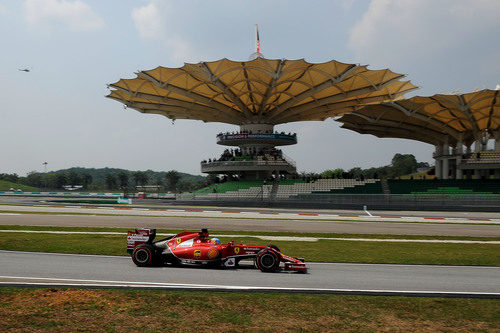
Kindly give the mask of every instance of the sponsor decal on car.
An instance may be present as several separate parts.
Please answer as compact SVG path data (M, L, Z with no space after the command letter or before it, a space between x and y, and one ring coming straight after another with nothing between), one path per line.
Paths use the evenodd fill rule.
M240 248L239 247L235 247L234 249L234 253L237 254L239 254L240 250Z
M173 245L173 242L169 242L168 245L171 246Z
M219 255L219 251L216 249L210 249L208 252L208 257L209 259L213 259L217 257Z
M201 256L201 250L195 250L194 253L194 258L199 259Z
M177 244L181 243L181 238L177 238L176 241Z
M227 267L234 267L236 263L234 259L235 258L229 258L225 261L224 265Z
M259 251L260 249L261 248L248 247L244 247L244 250L247 251Z

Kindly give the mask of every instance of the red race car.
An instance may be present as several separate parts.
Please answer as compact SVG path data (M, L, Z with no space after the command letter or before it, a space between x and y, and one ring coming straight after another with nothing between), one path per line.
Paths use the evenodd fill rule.
M215 267L237 267L239 262L244 259L254 260L255 266L263 272L276 272L281 270L280 263L284 262L283 269L305 273L307 269L303 258L296 258L287 256L281 253L279 249L273 245L266 246L256 245L234 244L233 240L223 245L217 238L210 238L207 228L197 232L184 232L156 241L156 229L137 229L133 231L129 231L127 237L127 251L132 257L133 262L138 266L149 266L171 264L203 265Z

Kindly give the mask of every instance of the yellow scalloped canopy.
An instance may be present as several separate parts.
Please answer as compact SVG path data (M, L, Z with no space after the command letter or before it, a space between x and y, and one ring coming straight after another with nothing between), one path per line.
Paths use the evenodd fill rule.
M219 122L239 125L253 123L277 124L298 121L322 120L356 110L366 105L402 98L403 94L416 88L410 81L400 81L405 76L388 70L368 70L366 66L331 61L317 64L308 63L304 60L274 60L261 58L245 62L240 62L223 59L213 62L202 62L195 64L186 64L180 68L158 67L154 69L137 73L137 77L133 79L122 79L110 85L111 93L107 96L143 113L161 114L171 119L193 119L208 122Z
M344 123L342 127L366 134L371 134L381 137L393 137L404 138L426 142L432 144L448 143L454 145L459 142L469 145L474 141L483 136L486 132L493 136L498 134L500 127L500 98L498 90L483 90L475 92L455 95L438 94L428 97L416 96L412 98L369 106L345 115L337 121Z

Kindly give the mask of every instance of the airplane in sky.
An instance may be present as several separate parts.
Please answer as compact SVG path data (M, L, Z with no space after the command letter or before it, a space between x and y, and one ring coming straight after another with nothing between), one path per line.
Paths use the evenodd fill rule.
M20 71L26 72L30 72L31 70L31 68L24 68L22 69L17 69Z

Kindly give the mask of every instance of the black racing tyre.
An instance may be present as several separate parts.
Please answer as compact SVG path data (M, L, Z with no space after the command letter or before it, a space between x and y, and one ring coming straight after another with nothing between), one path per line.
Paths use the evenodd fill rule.
M279 248L275 245L271 244L269 244L268 247L277 251L277 252L281 252Z
M275 272L279 269L280 263L280 257L278 253L272 250L268 249L265 249L260 251L257 255L256 260L256 264L259 269L263 272Z
M135 264L140 267L152 266L155 260L154 250L152 246L148 244L141 244L134 248L133 252L132 253L132 259Z

